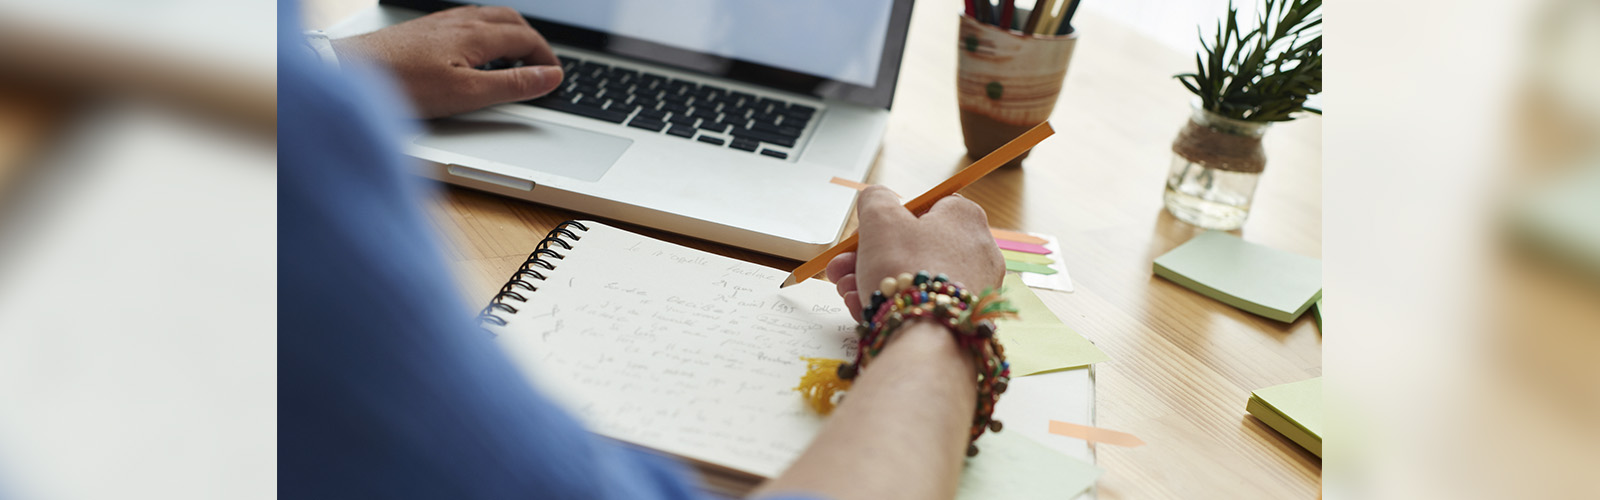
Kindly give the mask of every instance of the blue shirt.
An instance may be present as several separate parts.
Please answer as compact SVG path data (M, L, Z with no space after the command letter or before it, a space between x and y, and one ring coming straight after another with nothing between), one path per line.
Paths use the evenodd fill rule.
M686 466L595 436L528 384L456 298L438 245L428 230L420 204L428 185L406 171L415 166L398 152L407 108L391 84L372 71L349 67L338 73L316 60L292 20L300 19L294 1L280 2L278 101L279 495L284 498L487 499L505 498L682 499L698 497Z

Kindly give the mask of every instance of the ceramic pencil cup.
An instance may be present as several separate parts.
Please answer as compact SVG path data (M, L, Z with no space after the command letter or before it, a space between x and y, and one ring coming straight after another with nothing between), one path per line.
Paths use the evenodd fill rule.
M981 158L1050 117L1056 104L1077 39L1077 33L1062 35L1035 35L1013 30L1003 30L993 25L982 23L966 15L960 15L958 46L957 90L961 124L968 156L973 159ZM1018 166L1029 153L1025 153L1005 166Z

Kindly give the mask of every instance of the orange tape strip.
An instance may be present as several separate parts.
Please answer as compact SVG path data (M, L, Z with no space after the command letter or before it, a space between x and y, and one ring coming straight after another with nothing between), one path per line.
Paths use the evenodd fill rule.
M1035 244L1036 245L1044 245L1049 242L1042 238L1020 232L994 228L990 228L991 234L996 238L1015 242Z
M851 188L857 191L861 191L869 187L869 185L834 176L830 181L830 183ZM902 198L904 197L896 193L891 190L891 193L898 197Z
M864 190L869 185L861 183L838 177L833 177L830 181L830 183L851 188L858 191Z
M1131 434L1112 430L1058 421L1050 420L1048 430L1052 434L1081 439L1086 441L1128 447L1138 447L1146 444L1143 440Z

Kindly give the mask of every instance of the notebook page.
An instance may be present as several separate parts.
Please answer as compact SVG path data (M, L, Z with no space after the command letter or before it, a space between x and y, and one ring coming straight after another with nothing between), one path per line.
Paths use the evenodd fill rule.
M764 477L774 477L798 456L820 428L823 420L805 405L794 388L806 367L800 357L854 358L854 324L832 284L815 279L780 290L786 272L687 248L586 221L588 228L570 251L552 247L566 258L546 259L556 267L525 302L509 301L519 313L506 316L507 326L489 328L529 378L601 435Z

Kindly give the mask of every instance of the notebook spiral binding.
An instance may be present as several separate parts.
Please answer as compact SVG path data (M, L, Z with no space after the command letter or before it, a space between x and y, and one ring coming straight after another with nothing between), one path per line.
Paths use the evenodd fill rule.
M577 241L583 239L571 229L587 232L588 227L577 221L569 220L559 224L553 229L538 243L533 251L478 315L477 320L482 324L507 325L507 320L496 313L516 314L518 309L507 301L528 302L525 293L537 291L538 287L529 280L545 281L547 277L540 271L556 270L556 265L549 260L560 260L566 257L551 247L558 246L565 250L571 250L573 245L562 237Z

